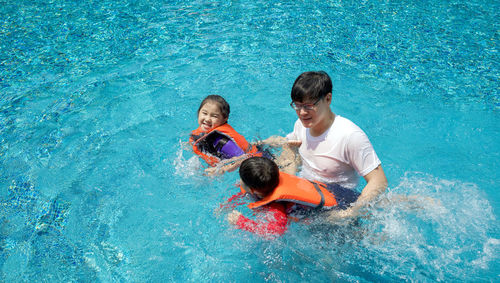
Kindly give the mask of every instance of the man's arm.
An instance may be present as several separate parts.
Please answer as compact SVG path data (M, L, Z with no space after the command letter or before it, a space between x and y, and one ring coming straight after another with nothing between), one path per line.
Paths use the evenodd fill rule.
M290 174L295 175L299 166L301 165L301 161L300 157L298 153L298 149L301 144L301 140L289 140L285 137L277 136L272 136L264 140L258 142L257 144L263 144L268 145L272 147L281 147L281 152L275 161L279 167L281 171Z
M295 175L297 172L298 168L301 164L301 159L299 154L298 153L298 147L292 146L294 147L287 145L289 144L285 144L282 148L281 154L277 157L275 161L279 167L280 171L284 172L288 174Z
M363 177L367 183L363 189L361 194L355 204L359 202L362 203L368 203L374 200L380 195L385 192L388 185L387 179L381 165L379 166Z
M298 147L302 144L300 140L290 140L285 137L277 136L272 136L262 141L259 141L255 144L258 145L265 144L274 147L280 147L286 145L294 147Z
M385 192L388 185L387 179L381 165L380 165L363 177L367 183L357 200L348 208L344 210L336 210L332 211L330 216L330 220L335 221L339 219L356 217L360 212L361 209L374 200L380 195Z

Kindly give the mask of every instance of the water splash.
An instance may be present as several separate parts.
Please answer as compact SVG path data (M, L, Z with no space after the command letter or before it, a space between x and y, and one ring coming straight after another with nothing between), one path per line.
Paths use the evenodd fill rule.
M180 139L178 143L178 148L176 152L176 157L174 160L175 174L182 177L187 178L197 177L201 175L200 172L204 169L200 160L197 156L192 156L186 159L184 156L184 152L190 150L187 144Z
M428 174L416 173L411 172L405 175L399 185L387 193L383 207L377 207L371 210L372 218L367 222L368 236L362 242L364 247L377 256L378 266L385 266L384 260L391 262L397 262L398 266L392 271L398 278L406 280L429 280L472 279L490 266L498 256L490 251L498 249L498 240L493 238L489 234L496 220L490 204L477 185L454 180L441 179ZM401 195L413 198L413 206L406 202L401 202Z

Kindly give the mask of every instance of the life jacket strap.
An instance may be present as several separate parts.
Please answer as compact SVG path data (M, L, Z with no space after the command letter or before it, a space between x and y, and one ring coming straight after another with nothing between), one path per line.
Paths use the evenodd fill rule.
M318 184L314 182L311 182L319 194L321 198L321 199L320 203L316 207L316 209L320 209L323 208L323 207L325 203L325 198L323 193Z
M192 134L190 135L193 142L194 143L198 140L202 138L205 134L206 133L199 133L201 134L196 135L198 134Z

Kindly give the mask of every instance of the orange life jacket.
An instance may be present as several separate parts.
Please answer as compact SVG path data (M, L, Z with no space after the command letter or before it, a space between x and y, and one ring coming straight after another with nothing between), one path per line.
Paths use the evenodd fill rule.
M190 140L189 140L193 147L193 151L206 161L209 165L214 166L222 160L220 158L209 153L201 150L198 145L210 134L214 133L218 133L225 136L230 139L238 145L246 154L250 154L259 155L257 147L247 142L245 138L234 130L230 125L226 123L207 132L204 132L199 128L191 132Z
M337 202L335 197L331 192L326 189L326 185L318 182L314 182L292 175L280 171L279 176L279 183L272 193L259 201L251 203L247 206L250 208L256 208L270 203L274 201L278 202L281 201L291 202L317 208L337 206Z

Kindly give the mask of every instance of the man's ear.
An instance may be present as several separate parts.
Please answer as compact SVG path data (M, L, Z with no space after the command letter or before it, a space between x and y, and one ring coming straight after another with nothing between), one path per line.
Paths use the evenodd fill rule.
M328 104L330 104L332 100L332 93L330 93L332 92L328 93L325 97Z
M330 92L326 94L325 97L326 102L329 106L332 102L332 93Z

